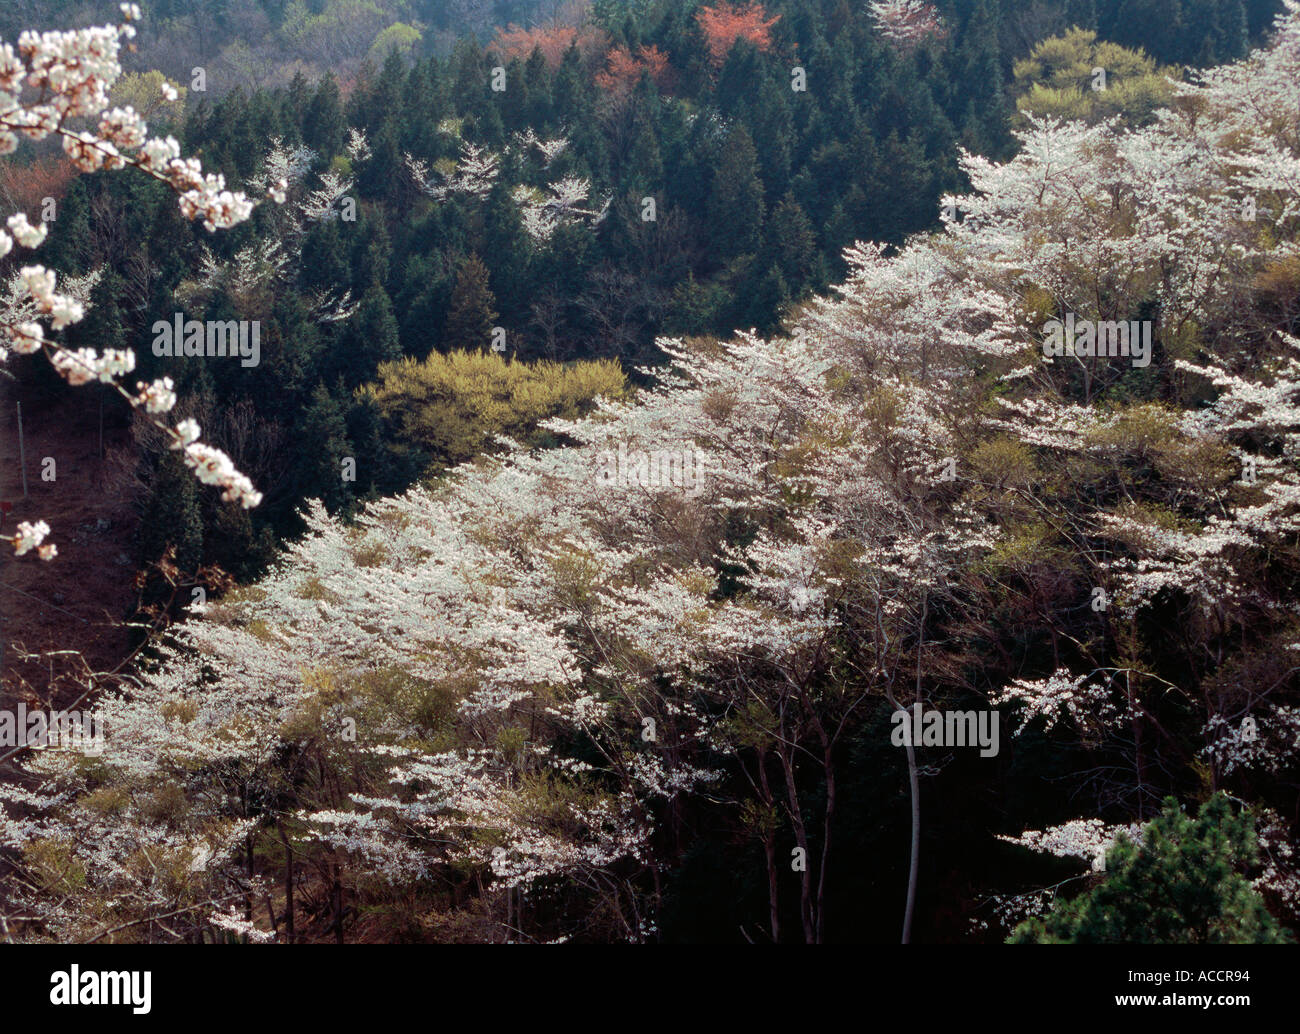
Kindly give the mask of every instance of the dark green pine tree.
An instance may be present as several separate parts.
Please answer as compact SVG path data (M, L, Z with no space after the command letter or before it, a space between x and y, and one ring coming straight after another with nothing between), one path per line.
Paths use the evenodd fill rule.
M639 125L626 161L619 171L618 191L630 191L642 196L650 196L663 189L664 169L655 127L649 118L638 118Z
M565 299L576 299L585 287L588 275L594 263L597 249L594 230L584 223L570 223L557 228L549 243L549 247L538 256L535 280ZM606 222L618 217L618 206L615 206Z
M255 172L263 162L266 141L276 138L284 138L287 126L283 121L278 97L260 88L251 97L245 113L239 123L239 132L235 142L237 148L235 165L241 176L245 177Z
M1113 33L1107 37L1130 48L1141 48L1161 61L1167 63L1187 62L1194 56L1185 53L1185 24L1183 20L1182 4L1177 0L1121 0Z
M589 113L592 101L592 88L588 78L584 75L581 55L576 45L571 45L566 51L554 78L553 116L557 121L577 126L583 124L584 116Z
M154 208L146 234L149 260L156 263L156 283L171 285L190 274L191 267L189 263L190 248L196 234L194 225L184 218L175 202L165 199ZM74 235L78 229L69 226L60 215L60 237Z
M1266 909L1263 899L1239 869L1253 864L1259 851L1250 815L1246 812L1234 813L1226 796L1220 792L1204 804L1195 820L1183 812L1173 798L1167 798L1161 814L1144 829L1140 846L1122 837L1106 856L1106 876L1097 886L1058 906L1044 919L1034 919L1020 925L1009 940L1014 943L1112 943L1175 944L1288 943L1292 940Z
M90 302L83 320L70 326L67 332L69 345L75 348L88 347L103 350L108 349L121 350L127 346L127 333L124 317L118 302L124 291L124 282L112 269L105 271L91 293Z
M799 96L791 90L789 79L777 81L771 75L765 74L760 77L743 107L743 120L750 130L759 162L760 174L765 187L765 197L771 201L784 196L788 189L793 158L794 122L790 106L792 97Z
M402 354L398 326L391 301L382 285L376 281L371 283L351 321L342 365L339 371L349 389L373 378L380 363L400 358Z
M1222 0L1186 0L1183 16L1183 27L1180 51L1198 66L1207 67L1218 63L1218 56L1223 35L1223 27L1220 21Z
M529 87L523 63L514 57L506 67L507 88L504 92L493 94L497 101L497 108L505 129L512 131L521 131L528 123L531 103Z
M1231 62L1246 55L1249 38L1246 9L1242 0L1190 0L1184 16L1187 28L1185 47L1194 62L1198 65L1205 67Z
M259 327L259 368L245 369L238 362L218 361L201 363L214 391L214 398L220 404L234 403L248 389L251 383L259 382L265 377L271 357L267 346L269 342L262 340ZM227 293L221 292L212 298L202 312L194 315L205 321L236 322L243 318ZM261 363L269 363L264 368Z
M821 272L815 234L810 220L798 202L792 196L788 196L774 209L767 225L767 265L778 270L791 295L796 297L802 294L805 288L819 284Z
M819 94L819 102L830 132L835 139L848 140L858 125L859 107L855 101L854 74L859 62L855 61L853 46L847 35L842 34L831 46L819 48L809 61L807 70L809 82L815 84ZM887 74L887 69L875 69L875 75ZM873 91L869 96L879 95Z
M1229 0L1221 15L1221 21L1223 29L1223 36L1220 48L1220 62L1230 62L1245 57L1250 48L1249 22L1245 0Z
M767 75L762 56L753 44L742 38L737 41L728 54L719 74L715 96L718 109L729 118L740 117L748 105L757 84Z
M42 261L51 268L69 272L83 272L97 264L92 253L92 235L90 229L91 177L76 177L71 181L64 196L56 201L55 215L59 233L50 233L42 247ZM175 202L171 206L172 212L180 219Z
M143 510L138 539L138 553L141 564L146 565L160 560L169 546L175 547L175 562L182 572L193 573L203 562L204 534L199 495L200 485L177 452L167 451L160 456L152 473L149 492Z
M487 60L477 39L469 37L457 41L449 60L452 83L451 93L460 115L472 115L479 119L490 110L495 111L498 95L491 91L490 70L495 63ZM507 91L511 85L507 79Z
M436 125L443 113L438 109L438 100L434 86L434 67L432 61L416 61L406 72L401 89L400 110L396 119L399 132L399 142L402 150L418 153L425 153L421 144L425 136L425 128L419 124L430 120Z
M441 66L436 58L431 57L425 61L417 62L409 71L403 101L403 111L398 123L402 151L414 154L434 154L442 137L436 128L440 121L452 112L446 92L446 85Z
M375 134L384 124L398 120L401 114L402 99L407 78L405 62L394 46L386 56L381 70L370 89L365 92L366 110L362 119L358 120L368 133Z
M404 168L393 122L389 120L383 123L379 131L371 140L371 155L360 168L357 180L357 190L362 197L383 200L395 207L404 207L414 199L414 185Z
M426 358L439 344L449 308L452 283L440 263L416 254L407 264L402 288L396 299L396 308L399 313L400 331L404 354L420 359Z
M426 471L431 460L427 452L408 442L400 441L386 425L378 406L372 397L363 395L352 398L347 415L347 434L356 451L357 481L351 488L357 497L372 497L395 494L406 489Z
M664 321L665 333L676 335L703 335L713 330L725 305L725 293L719 286L701 284L692 273L674 289L668 311Z
M526 123L540 129L550 124L552 120L550 79L545 59L540 49L535 47L524 66L523 79L527 89Z
M530 241L522 226L519 210L504 177L499 177L484 203L483 220L483 253L490 259L489 276L490 283L497 285L497 294L501 297L500 307L507 320L515 324L526 315L531 293L529 276Z
M495 299L489 285L489 272L477 255L471 254L461 266L453 290L443 340L445 349L488 349L491 344L491 333L498 316Z
M323 375L322 361L325 355L335 356L341 349L330 348L327 354L324 339L328 336L332 338L338 333L335 323L321 324L312 314L303 295L288 290L275 299L269 318L262 318L261 335L261 362L256 372L259 376L245 391L245 397L251 399L259 413L282 412L288 401L294 410L306 402L313 384Z
M302 129L303 141L327 160L342 151L345 137L345 125L338 87L332 73L328 71L318 86L315 94L308 106Z
M927 160L922 143L915 135L902 140L893 133L882 144L879 164L867 184L872 224L869 236L873 239L900 242L909 234L938 218L937 194L933 182L933 168Z
M989 134L989 123L981 114L975 102L971 100L968 104L958 123L961 127L960 144L966 150L974 154L993 156L997 154L999 149L993 142L993 138Z
M338 512L353 500L353 482L343 480L350 464L345 467L344 459L357 459L348 437L344 408L322 382L313 391L311 401L302 414L296 438L300 444L298 454L300 461L295 465L297 497L301 499L318 498L332 512Z
M964 146L983 154L995 154L1010 143L1005 126L1011 113L1003 89L1003 74L998 37L997 9L992 0L976 0L960 41L953 52L949 85L951 100L948 113L962 128ZM1095 11L1090 18L1095 25Z
M846 271L847 267L842 256L844 249L851 245L857 236L854 220L847 212L844 204L837 202L832 208L822 229L822 254L826 257L829 267L828 271L831 279L841 279ZM851 204L853 199L852 194L849 199Z
M1275 18L1279 12L1279 5L1277 0L1244 0L1248 22L1248 37L1253 38L1271 28Z
M760 335L771 335L779 328L782 318L782 310L791 297L790 291L779 267L774 264L768 270L751 294L739 296L745 300L745 316L738 321L741 326L755 328Z
M711 246L715 260L722 262L739 255L756 252L760 244L764 218L763 186L759 177L756 151L748 130L742 125L734 128L729 135L714 170L709 206Z
M295 128L296 132L300 135L313 94L307 79L299 68L282 96L283 114L286 122Z
M800 55L807 56L820 46L825 47L827 36L836 36L853 22L853 10L847 0L841 0L828 18L823 18L816 4L796 4L792 10L778 22Z
M350 284L352 279L347 256L340 231L340 219L317 221L307 232L302 245L301 279L303 288L308 291L335 291Z
M687 131L684 145L665 167L665 174L673 184L673 202L688 212L693 220L701 224L707 224L712 168L718 152L704 118L696 118Z
M1095 0L1068 0L1066 7L1066 20L1069 26L1093 30L1097 28L1098 14Z
M386 224L376 211L373 216L365 212L357 223L355 230L348 233L352 243L350 262L353 272L352 286L355 296L363 295L373 281L388 287L392 243ZM343 224L345 228L351 224Z
M851 26L853 21L851 7L846 0L838 0L837 4L828 17L826 23L826 35L832 38L836 37L843 31ZM801 47L803 37L801 36Z

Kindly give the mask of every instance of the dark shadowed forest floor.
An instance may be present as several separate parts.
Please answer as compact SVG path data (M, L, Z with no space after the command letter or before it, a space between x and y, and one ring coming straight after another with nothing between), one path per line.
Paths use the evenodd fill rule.
M22 699L66 707L74 680L69 676L86 671L67 650L79 653L91 671L106 671L120 663L130 650L130 633L120 624L135 599L133 544L137 519L124 492L114 490L108 464L100 459L98 396L92 388L55 407L29 400L22 406L29 499L23 499L15 402L24 401L11 382L0 381L0 502L12 505L0 526L4 534L11 535L19 522L43 520L52 528L48 539L58 546L57 558L43 563L32 552L22 558L0 550L0 635L5 646L0 670L0 706L8 707ZM105 427L104 445L107 452L130 446L126 429ZM54 480L42 481L41 474L46 456L55 459ZM53 652L55 656L34 660L29 656Z

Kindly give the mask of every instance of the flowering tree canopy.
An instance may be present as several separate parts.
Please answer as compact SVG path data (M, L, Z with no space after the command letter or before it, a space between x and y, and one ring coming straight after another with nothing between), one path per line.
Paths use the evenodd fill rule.
M1060 749L1103 752L1106 763L1059 801L1060 816L1002 840L1095 866L1123 831L1134 837L1159 811L1158 771L1247 794L1265 846L1295 838L1250 773L1294 769L1300 686L1294 675L1300 623L1291 593L1300 552L1300 329L1270 301L1279 283L1294 292L1300 244L1300 2L1290 0L1272 46L1240 63L1195 76L1147 126L1027 119L1017 156L1003 163L963 154L970 193L946 197L943 229L893 247L860 241L845 251L849 274L833 293L792 315L789 335L659 341L670 362L636 398L605 398L588 417L546 421L554 447L513 442L345 521L312 503L307 532L265 579L193 610L133 682L105 695L106 750L92 761L49 753L26 761L35 788L5 786L0 838L22 868L32 938L196 937L215 928L273 937L277 910L261 915L279 866L293 856L312 869L313 893L400 912L424 933L483 938L655 937L663 872L686 806L717 803L764 857L774 941L788 913L807 942L827 939L848 737L870 737L899 710L962 702L1003 709L1022 743L1030 725ZM429 196L487 195L500 156L468 144L436 181L417 160L407 163ZM761 7L702 8L710 40L768 39ZM1280 910L1296 909L1300 887L1291 853L1275 849L1254 887ZM534 198L539 220L585 217L586 182L562 179ZM1069 323L1125 343L1123 352L1051 347L1051 325ZM915 837L922 767L907 743ZM1224 740L1249 715L1257 735ZM777 855L789 840L802 868Z

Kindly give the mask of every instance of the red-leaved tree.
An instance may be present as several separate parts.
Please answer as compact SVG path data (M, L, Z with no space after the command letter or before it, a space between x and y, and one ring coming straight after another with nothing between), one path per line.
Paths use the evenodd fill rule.
M24 163L0 162L0 200L6 209L40 211L46 197L62 198L70 182L76 176L76 170L67 162L54 155Z
M704 33L711 60L715 66L720 66L738 39L744 38L753 44L761 51L769 51L772 45L770 29L779 20L780 14L767 18L765 9L757 2L731 3L726 0L720 0L716 5L702 7L698 13L698 22Z
M595 80L597 86L603 91L619 94L626 93L639 82L643 74L648 74L662 91L671 87L671 69L667 55L652 45L639 48L635 55L626 47L616 46L610 50L607 56L605 69L597 73Z
M601 30L591 27L580 29L570 25L554 24L529 28L522 28L513 24L506 28L497 28L495 37L487 48L506 61L516 58L525 62L536 48L540 50L549 68L557 68L571 45L576 45L585 59L598 52L606 45L607 38Z

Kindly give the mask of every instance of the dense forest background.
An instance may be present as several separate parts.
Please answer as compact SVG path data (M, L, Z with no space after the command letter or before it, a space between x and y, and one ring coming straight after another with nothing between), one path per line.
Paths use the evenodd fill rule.
M155 447L135 476L147 486L137 560L156 562L170 544L183 571L214 563L244 581L264 570L282 537L301 531L296 511L313 496L334 510L404 488L429 469L467 456L442 435L407 434L398 405L357 390L377 379L381 363L489 347L492 326L506 330L505 353L519 360L617 359L634 382L638 365L659 361L655 336L774 332L790 306L844 276L843 249L857 239L901 243L909 234L938 225L940 195L963 188L956 149L1007 158L1017 99L1048 75L1017 81L1013 66L1043 40L1076 25L1172 66L1211 65L1241 57L1278 12L1273 0L1110 0L1106 2L940 2L945 32L926 46L900 49L879 35L865 5L813 0L775 3L708 36L692 3L414 3L206 1L148 4L134 62L170 75L184 95L172 105L144 98L158 77L127 77L118 92L234 184L264 173L271 140L304 152L309 188L334 175L309 217L290 231L272 210L227 235L212 235L181 220L165 188L125 172L75 180L57 155L21 156L0 174L0 190L12 206L32 210L57 195L61 230L44 252L50 267L74 276L101 269L91 318L73 331L73 343L136 346L142 376L170 375L200 422L256 483L273 486L255 515L231 517L188 485L179 465ZM151 326L180 312L195 319L260 319L261 363L256 367L153 357ZM563 220L546 241L527 234L516 189L581 179L605 217ZM466 144L503 156L486 189L428 198L409 167L408 155L428 169L456 162ZM43 23L93 23L94 3L9 4L0 15L0 36ZM570 142L545 166L519 137ZM555 392L531 418L567 411L580 400ZM342 458L356 458L356 481L339 481ZM126 406L109 398L109 423L128 419ZM493 386L519 411L519 387ZM792 90L793 67L806 70L807 90ZM492 68L505 67L506 89L491 89ZM489 420L469 440L508 429ZM364 153L349 152L350 132L364 135ZM451 371L426 391L454 390ZM644 198L655 200L654 222L644 219ZM195 69L203 69L203 92L191 89ZM65 390L43 369L47 390Z

